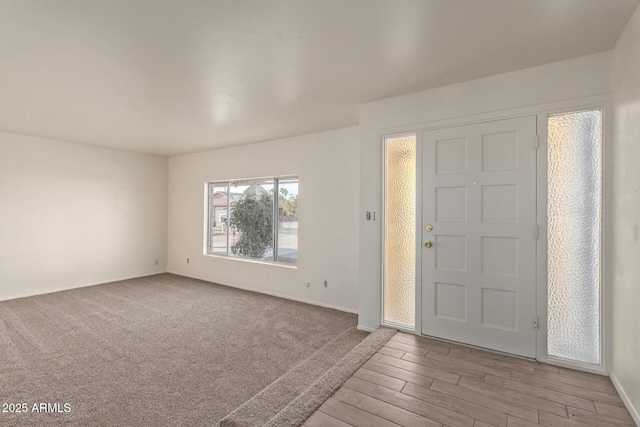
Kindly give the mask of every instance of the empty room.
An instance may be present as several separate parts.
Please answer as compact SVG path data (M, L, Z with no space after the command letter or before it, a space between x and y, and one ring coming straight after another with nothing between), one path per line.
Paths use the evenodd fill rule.
M308 426L573 427L640 426L640 0L59 0L0 0L0 426Z

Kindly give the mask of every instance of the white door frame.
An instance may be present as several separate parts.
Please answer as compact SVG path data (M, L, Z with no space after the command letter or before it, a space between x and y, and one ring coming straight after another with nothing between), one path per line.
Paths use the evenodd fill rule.
M537 115L537 131L539 138L539 146L537 154L537 214L539 230L539 239L537 244L536 287L539 327L537 335L537 353L536 360L559 366L608 375L611 356L611 294L609 287L611 272L611 200L612 194L611 181L612 99L611 93L598 95L493 112L381 129L376 131L382 153L384 153L384 139L395 135L411 133L416 133L416 182L422 182L422 131L472 124L495 120L507 119L529 115ZM547 260L546 256L547 244L546 230L547 166L546 150L547 144L547 119L549 114L599 108L603 111L603 178L602 247L602 258L601 337L602 356L600 366L568 362L547 357ZM402 329L407 332L422 335L421 301L422 297L420 284L422 280L421 249L421 216L417 211L416 216L415 326L414 330ZM382 229L380 244L381 248L381 264L384 269L384 209L380 209L383 215L380 225ZM421 206L422 201L421 191L416 191L416 206ZM384 173L384 156L382 156L381 169ZM384 283L380 283L380 293L384 292ZM383 317L380 324L385 325ZM382 305L379 311L382 317Z

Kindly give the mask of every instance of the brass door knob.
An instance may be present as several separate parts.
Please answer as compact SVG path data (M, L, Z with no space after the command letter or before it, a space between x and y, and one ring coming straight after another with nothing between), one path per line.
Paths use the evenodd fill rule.
M425 247L429 248L432 247L432 243L431 241L427 241L426 243L425 241Z

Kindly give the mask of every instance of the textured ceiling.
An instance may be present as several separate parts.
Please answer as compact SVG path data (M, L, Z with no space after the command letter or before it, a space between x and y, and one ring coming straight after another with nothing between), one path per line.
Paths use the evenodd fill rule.
M358 122L357 104L612 49L640 0L302 0L288 1L206 0L0 0L0 130L4 131L162 155L173 155L354 125Z

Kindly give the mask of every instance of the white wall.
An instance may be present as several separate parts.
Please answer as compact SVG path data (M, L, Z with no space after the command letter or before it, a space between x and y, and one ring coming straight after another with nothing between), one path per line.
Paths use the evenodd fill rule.
M163 158L0 132L0 300L107 282L124 278L166 271L167 171L167 160Z
M635 417L636 422L640 425L640 311L638 307L640 300L640 87L640 9L637 9L614 49L613 64L614 110L613 173L613 254L612 284L613 296L613 360L611 376Z
M477 120L481 114L511 114L509 110L611 93L611 51L587 56L457 84L374 102L361 106L360 119L360 219L359 322L362 327L375 328L380 324L381 302L381 244L382 222L364 221L364 212L371 210L380 212L382 208L382 144L380 134L391 128L407 130L418 129L420 125L431 125L448 120L462 122L473 119Z
M359 189L358 146L358 127L352 127L273 141L228 148L169 158L169 220L168 271L229 285L355 312L357 308L358 257L358 199ZM299 255L297 269L273 265L268 265L228 258L203 255L204 237L204 183L208 181L276 176L299 175ZM323 280L328 280L328 288L322 287ZM312 282L308 289L306 281Z

